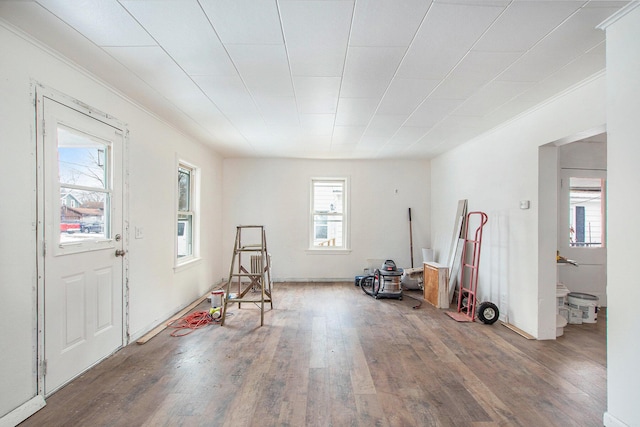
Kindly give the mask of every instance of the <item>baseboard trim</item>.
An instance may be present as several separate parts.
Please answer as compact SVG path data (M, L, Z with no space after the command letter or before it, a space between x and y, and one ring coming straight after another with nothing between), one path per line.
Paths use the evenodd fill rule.
M605 427L630 427L630 426L621 421L609 413L609 412L605 412L603 418L603 423Z
M290 282L310 283L323 282L333 283L336 282L352 282L355 280L355 276L348 278L274 278L272 282L281 282L279 283Z
M37 395L31 399L12 411L8 413L0 418L0 427L14 427L35 413L47 404L46 403L42 395Z

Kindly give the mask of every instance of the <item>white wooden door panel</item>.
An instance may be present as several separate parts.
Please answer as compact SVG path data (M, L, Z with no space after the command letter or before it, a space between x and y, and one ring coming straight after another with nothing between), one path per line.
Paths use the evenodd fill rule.
M44 258L44 358L46 365L44 380L44 395L50 394L95 364L111 354L123 345L123 259L115 254L123 248L122 184L123 139L121 131L113 126L45 96L41 99L44 119L43 151L44 201L44 235L46 252Z

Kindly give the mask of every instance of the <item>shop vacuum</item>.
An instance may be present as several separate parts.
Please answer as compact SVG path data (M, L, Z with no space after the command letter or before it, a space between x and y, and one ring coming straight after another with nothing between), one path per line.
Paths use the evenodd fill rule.
M391 298L402 299L402 293L401 278L403 274L403 268L397 268L394 260L385 260L380 269L376 269L373 274L360 277L359 284L362 290L367 294L375 298Z

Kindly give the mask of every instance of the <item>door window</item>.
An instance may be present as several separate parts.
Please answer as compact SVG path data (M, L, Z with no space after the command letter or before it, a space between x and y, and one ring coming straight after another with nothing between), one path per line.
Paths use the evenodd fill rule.
M570 176L569 181L569 246L579 248L601 248L605 246L604 198L605 180L600 178L590 178Z
M110 182L110 143L66 126L59 125L57 129L57 160L59 191L59 210L60 214L59 243L65 245L110 238L110 203L111 199Z

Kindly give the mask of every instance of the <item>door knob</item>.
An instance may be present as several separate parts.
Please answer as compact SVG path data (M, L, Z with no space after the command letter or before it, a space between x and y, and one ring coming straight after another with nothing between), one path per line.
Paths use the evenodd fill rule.
M117 249L115 252L116 257L121 256L123 257L126 253L126 251L121 249Z

